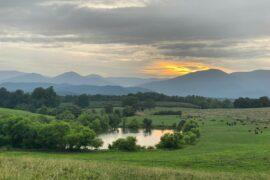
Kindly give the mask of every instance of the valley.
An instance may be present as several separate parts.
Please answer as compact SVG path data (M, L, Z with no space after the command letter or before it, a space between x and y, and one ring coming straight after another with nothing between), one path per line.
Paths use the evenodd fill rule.
M43 152L15 150L7 151L1 149L0 158L1 163L0 168L1 172L1 177L14 179L12 178L27 179L37 177L47 177L56 176L68 178L76 177L79 179L85 179L90 177L114 179L129 178L134 178L161 179L165 178L176 179L180 176L185 179L268 179L270 174L269 170L268 155L270 131L268 114L270 113L270 108L245 110L235 109L215 109L205 110L184 108L173 108L183 111L183 117L192 116L200 116L199 122L202 135L197 144L192 146L188 146L178 150L158 150L134 152L119 152L111 151L80 153ZM145 117L151 117L154 125L159 126L162 121L169 126L178 121L179 116L170 116L150 115L161 108L144 112L144 115L132 117L138 119ZM0 114L10 113L20 115L22 115L26 112L1 109ZM254 131L257 126L263 129L263 133L255 134ZM237 122L235 126L228 126L226 122ZM21 162L15 166L11 165L13 161ZM53 170L50 166L56 167ZM99 169L103 169L102 174ZM115 168L119 169L116 173Z

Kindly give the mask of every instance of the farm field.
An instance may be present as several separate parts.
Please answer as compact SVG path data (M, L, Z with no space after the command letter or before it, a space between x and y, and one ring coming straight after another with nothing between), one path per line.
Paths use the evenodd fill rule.
M172 111L182 111L182 118L185 119L191 118L193 117L202 122L217 121L221 121L228 122L237 121L241 123L242 120L247 125L249 124L254 125L259 124L262 126L265 124L270 126L270 108L264 108L242 109L202 109L182 108L174 107L170 108L166 107L159 107L152 110L147 110L143 112L138 113L138 115L128 118L128 122L133 119L137 119L140 123L145 118L149 118L153 120L153 125L158 127L163 125L168 126L172 126L173 123L178 123L181 118L177 115L153 115L155 112L171 110Z
M153 110L143 112L136 116L128 119L134 118L141 120L146 117L151 118L155 126L159 126L163 123L168 126L179 121L179 116L157 116L152 114L157 111L170 109L171 110L182 110L183 114L183 118L190 118L195 117L198 121L200 125L201 137L196 145L185 147L183 149L170 151L160 150L133 152L121 152L105 151L85 153L63 153L7 150L3 149L0 153L0 179L143 179L246 179L270 179L270 122L270 108L252 109L211 109L207 110L197 109L173 108L157 108ZM37 115L24 112L4 109L0 109L0 115L13 113L12 114L18 116L37 116ZM235 121L236 125L227 125ZM256 134L256 129L261 129Z

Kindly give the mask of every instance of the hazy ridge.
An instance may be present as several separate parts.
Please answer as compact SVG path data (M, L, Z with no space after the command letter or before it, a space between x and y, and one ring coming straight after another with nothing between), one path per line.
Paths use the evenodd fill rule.
M57 92L63 94L78 94L82 93L93 94L118 95L140 92L153 91L170 95L177 95L181 96L194 95L223 98L251 97L270 96L270 86L269 82L270 76L270 70L257 70L249 72L236 72L231 74L215 69L211 69L204 71L200 71L177 77L169 79L144 78L128 77L104 77L94 74L83 76L75 72L67 72L54 77L49 77L34 73L26 73L15 71L0 71L1 79L0 77L1 86L11 90L21 89L25 91L30 91L37 87L43 87L54 86Z

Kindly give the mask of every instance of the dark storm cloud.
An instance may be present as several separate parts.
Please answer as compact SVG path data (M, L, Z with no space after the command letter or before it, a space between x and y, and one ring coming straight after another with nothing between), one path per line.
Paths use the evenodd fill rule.
M181 59L182 58L213 58L246 59L251 59L265 57L269 57L270 53L269 46L260 45L260 47L256 47L257 45L255 41L248 46L246 45L250 43L249 41L237 40L230 41L226 40L216 40L212 41L193 42L191 41L178 43L174 43L165 45L161 45L157 46L163 54L170 56L175 56Z
M105 10L93 9L85 7L79 7L80 2L88 2L86 1L70 1L64 1L68 3L44 5L39 4L53 1L27 1L15 0L7 1L1 0L0 5L3 9L13 7L23 8L16 16L9 17L9 15L0 18L0 22L4 21L4 25L10 26L18 29L22 29L36 33L49 34L80 34L82 38L94 36L101 37L98 39L92 37L92 41L102 41L132 43L149 43L161 41L176 40L198 38L202 39L217 38L240 37L254 37L264 35L269 35L269 20L270 14L269 10L270 2L265 0L229 0L225 1L213 0L206 0L202 1L194 0L183 0L151 1L146 7L120 8ZM73 4L67 2L74 2Z
M232 58L253 58L267 55L268 50L263 49L259 50L252 50L248 48L238 48L234 46L243 40L248 39L257 38L270 35L270 21L269 0L188 0L138 0L137 2L145 5L136 7L136 0L132 1L133 5L129 7L121 6L118 9L117 6L110 9L93 7L93 2L97 2L100 4L109 5L115 2L129 4L128 0L117 1L105 0L65 0L61 1L45 0L0 0L0 28L10 32L15 33L11 36L1 32L0 42L18 42L22 41L31 43L75 42L88 44L101 43L146 44L157 46L165 55L181 57L208 57L213 58L217 57ZM192 42L196 39L216 41L218 42L209 44ZM160 42L167 42L170 41L171 45L159 45ZM219 41L226 38L233 39L229 42ZM178 41L190 41L181 45ZM33 34L26 37L24 33Z
M175 56L181 59L182 58L220 58L239 59L251 59L265 57L269 57L269 51L267 50L254 50L246 49L242 50L236 49L214 49L208 48L210 49L204 48L195 48L197 49L181 50L183 49L176 50L172 50L164 51L164 54L170 56Z

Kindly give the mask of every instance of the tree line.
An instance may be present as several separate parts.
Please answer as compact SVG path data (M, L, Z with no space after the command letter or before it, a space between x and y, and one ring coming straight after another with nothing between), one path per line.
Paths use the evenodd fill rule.
M135 111L153 108L157 106L157 102L176 102L189 103L195 105L200 108L204 109L213 108L247 108L270 107L270 101L268 97L261 97L257 99L253 98L245 98L241 97L235 100L223 99L210 98L199 96L188 96L184 97L176 96L168 96L163 94L152 92L140 93L124 95L120 96L96 95L88 95L84 94L80 95L71 95L61 96L57 95L53 88L54 87L44 88L35 88L32 93L26 93L21 90L17 90L13 92L9 92L4 88L0 88L0 107L25 110L33 112L36 112L44 107L50 108L54 108L59 107L60 104L71 104L80 108L85 108L89 107L90 102L95 101L101 101L108 102L102 107L106 108L106 106L111 105L111 102L115 101L119 101L121 106L125 108L124 113L128 116L133 115Z
M266 107L270 107L270 99L268 97L264 96L265 97L261 97L257 99L253 98L255 99L249 98L245 98L241 97L235 100L234 103L234 107L237 108L257 108Z
M190 96L184 97L172 96L168 96L161 94L152 92L132 94L120 96L87 95L86 94L78 95L73 95L61 96L57 95L52 86L48 88L36 88L32 93L26 93L21 90L17 90L13 92L9 92L4 88L0 88L0 107L24 110L37 113L51 115L57 115L60 119L62 115L66 117L70 115L69 119L73 117L73 116L77 117L80 113L81 109L89 107L90 101L103 101L108 102L102 107L108 109L108 105L112 109L111 101L121 101L120 106L124 107L123 112L123 116L133 116L136 111L142 111L146 109L150 109L156 107L158 102L181 102L194 104L201 108L229 108L233 107L231 100L222 100L211 98L207 98L199 96ZM68 105L63 108L63 103ZM62 112L68 110L64 113ZM68 112L72 112L72 114Z
M24 110L33 111L43 106L50 107L57 107L60 103L60 98L55 92L53 88L54 87L50 87L46 89L42 88L37 88L31 93L25 93L25 92L21 90L17 90L14 92L10 92L8 91L4 88L0 88L0 107L12 108L13 109L15 108Z
M195 96L195 95L183 97L177 96L169 96L162 94L154 92L149 92L143 93L139 92L140 93L119 96L97 95L84 95L84 100L88 99L88 102L95 101L102 101L113 102L117 101L121 102L121 105L126 104L127 99L128 100L132 100L132 101L137 103L141 103L142 106L151 106L156 105L157 102L176 102L189 103L197 106L200 108L206 109L211 108L231 108L233 107L233 103L231 100L227 99L222 99L210 98L199 96ZM81 96L73 95L69 95L62 97L62 102L74 103L78 102L78 98Z
M56 150L66 151L67 150L80 150L83 148L90 148L88 147L97 148L102 145L102 141L96 137L96 133L91 129L86 126L81 125L75 122L62 121L58 121L51 119L47 118L43 116L32 118L28 117L26 118L7 116L0 118L0 147L9 147L16 148L33 149Z

